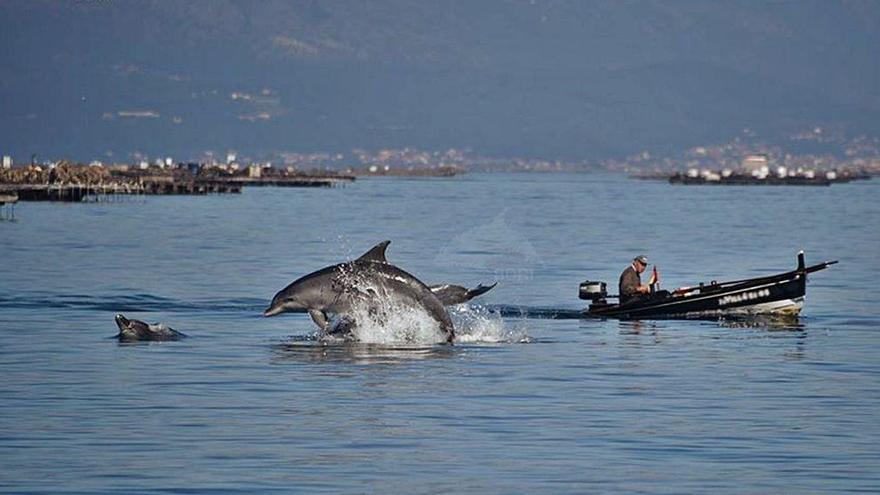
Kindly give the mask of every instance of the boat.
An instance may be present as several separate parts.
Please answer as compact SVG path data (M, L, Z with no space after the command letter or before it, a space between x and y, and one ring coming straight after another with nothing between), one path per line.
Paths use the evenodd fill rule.
M700 283L696 286L679 288L672 291L656 290L623 303L609 303L608 299L619 299L618 295L608 295L605 282L585 281L579 286L579 298L592 302L582 313L585 317L631 319L714 319L724 317L738 317L754 315L776 315L797 316L803 307L806 289L807 275L824 269L838 261L829 261L806 267L803 250L797 254L798 265L795 270L769 276L723 282Z

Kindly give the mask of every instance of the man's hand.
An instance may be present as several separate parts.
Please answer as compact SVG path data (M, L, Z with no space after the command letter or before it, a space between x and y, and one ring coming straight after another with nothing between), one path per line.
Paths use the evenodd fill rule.
M650 288L648 286L644 285L639 285L637 289L638 292L641 293L648 293L650 292Z

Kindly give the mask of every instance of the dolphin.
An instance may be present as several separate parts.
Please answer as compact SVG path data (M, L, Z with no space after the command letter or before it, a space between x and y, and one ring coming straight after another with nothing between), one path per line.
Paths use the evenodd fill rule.
M356 306L366 303L372 310L378 306L370 303L385 299L404 306L422 308L432 318L437 321L448 342L452 343L454 336L453 324L441 301L428 286L414 276L386 261L385 252L390 242L386 240L376 245L359 258L324 268L299 278L277 293L263 315L269 317L290 311L306 311L323 331L331 330L328 313L347 317ZM353 323L349 320L345 326L349 330Z
M430 290L438 297L443 304L447 306L459 304L466 302L494 288L498 282L487 286L482 284L472 290L461 286L450 284L442 284L429 286Z
M139 320L129 319L121 314L115 314L115 321L119 329L119 334L116 335L120 342L153 341L176 341L187 336L162 324L149 324Z

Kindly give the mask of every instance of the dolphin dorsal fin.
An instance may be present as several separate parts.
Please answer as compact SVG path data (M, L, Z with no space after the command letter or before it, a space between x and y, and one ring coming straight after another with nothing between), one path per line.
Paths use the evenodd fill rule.
M374 262L387 263L387 260L385 256L385 252L387 248L391 241L390 240L386 240L381 242L372 248L363 255L356 260L359 261L369 261Z

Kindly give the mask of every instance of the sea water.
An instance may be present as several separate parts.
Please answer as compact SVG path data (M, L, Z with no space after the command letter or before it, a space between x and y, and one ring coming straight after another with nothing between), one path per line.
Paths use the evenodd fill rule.
M20 493L546 493L613 492L669 493L880 492L880 314L877 261L880 245L880 183L876 180L822 187L683 187L604 174L468 174L444 179L369 178L335 189L246 188L241 195L151 197L97 204L21 203L14 222L0 222L0 491ZM358 256L383 239L391 239L387 259L429 283L499 284L468 306L450 309L460 335L452 347L407 341L407 318L398 318L386 337L369 334L375 344L321 343L307 314L260 316L275 292L305 273ZM613 293L620 272L636 254L644 254L658 267L663 288L765 275L792 269L802 248L809 264L836 258L840 263L810 276L803 316L794 324L663 321L626 322L569 318L584 306L576 290L583 279L607 281ZM128 345L115 342L115 313L170 326L190 336L179 342Z

